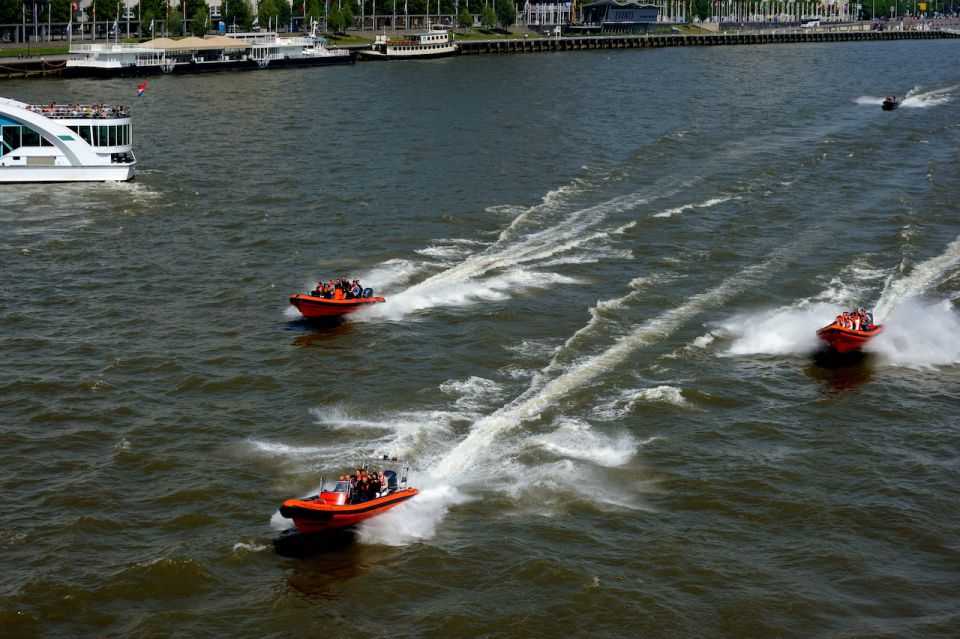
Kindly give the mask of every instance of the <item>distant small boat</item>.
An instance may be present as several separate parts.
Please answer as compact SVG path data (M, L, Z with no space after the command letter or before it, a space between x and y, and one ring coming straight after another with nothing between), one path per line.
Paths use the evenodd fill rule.
M377 297L370 296L348 299L329 299L310 294L295 294L290 297L290 303L297 308L304 317L310 319L336 317L351 313L376 304L385 302L385 298L381 296Z
M891 95L885 97L881 105L883 110L888 111L892 111L900 106L900 100L895 96Z

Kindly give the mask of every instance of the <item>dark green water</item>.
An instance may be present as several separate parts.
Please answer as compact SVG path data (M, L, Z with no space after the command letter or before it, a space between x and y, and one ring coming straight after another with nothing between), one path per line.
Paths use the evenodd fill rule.
M7 637L558 637L956 637L960 623L960 342L959 79L952 40L463 58L421 63L153 79L141 100L132 81L5 81L1 94L26 101L131 102L139 173L131 184L0 187L0 572L0 635ZM397 453L411 460L419 498L363 526L353 538L303 559L277 555L271 542L285 525L276 507L371 453ZM357 275L389 299L380 309L330 329L304 325L286 300L323 276ZM874 308L888 327L865 358L842 366L815 358L814 330L854 303ZM886 92L909 96L897 112L878 108Z

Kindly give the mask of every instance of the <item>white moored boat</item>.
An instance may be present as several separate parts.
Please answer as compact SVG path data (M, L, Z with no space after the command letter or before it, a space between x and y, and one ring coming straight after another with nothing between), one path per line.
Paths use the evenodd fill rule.
M377 35L370 50L361 50L358 54L369 59L420 59L451 56L457 54L459 50L458 45L452 41L449 32L443 29L434 29L428 21L426 31L409 34L401 37L392 37L385 34Z
M189 37L177 40L159 38L140 44L94 44L78 43L70 48L71 59L67 59L64 77L128 77L167 73L179 74L234 70L351 64L354 60L354 54L347 50L326 48L324 39L313 35L281 38L276 32L235 33L229 37L218 35L210 35L203 38Z
M126 181L133 177L136 160L132 151L132 126L128 110L123 107L110 107L103 105L57 105L32 105L6 98L0 98L0 182Z

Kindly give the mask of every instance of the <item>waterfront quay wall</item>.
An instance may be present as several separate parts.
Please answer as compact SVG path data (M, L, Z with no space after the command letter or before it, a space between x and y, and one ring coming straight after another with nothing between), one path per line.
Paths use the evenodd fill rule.
M913 31L827 31L799 31L692 34L636 35L595 36L499 40L458 41L460 50L463 55L479 54L520 53L598 49L647 48L686 46L707 46L831 42L878 41L953 38L960 38L960 33L945 30Z

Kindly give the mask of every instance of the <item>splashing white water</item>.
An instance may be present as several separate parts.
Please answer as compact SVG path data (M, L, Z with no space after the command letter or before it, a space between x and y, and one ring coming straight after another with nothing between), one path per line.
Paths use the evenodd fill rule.
M756 355L807 355L819 349L822 344L816 335L816 330L830 323L837 313L837 305L830 303L817 303L806 305L780 308L736 315L724 322L718 332L723 337L734 338L726 354L735 356Z
M869 343L863 350L876 354L884 364L919 369L956 365L960 364L960 317L949 302L933 305L909 300L895 309L884 323L884 331Z
M949 87L924 91L918 87L914 87L901 99L900 106L906 108L927 108L945 104L951 101L956 87ZM870 96L860 96L854 100L855 104L866 106L880 106L884 101L884 97Z
M445 517L451 506L468 501L468 497L458 491L455 487L448 484L441 483L422 489L416 497L378 516L363 522L358 529L358 536L361 543L401 546L435 537L437 527ZM430 478L411 477L411 485L430 485Z
M901 107L910 108L927 108L948 103L952 100L952 93L956 87L950 87L926 91L922 91L919 87L913 87L901 101Z

